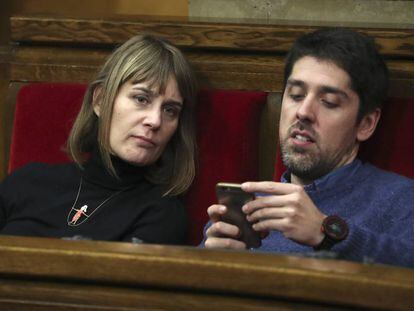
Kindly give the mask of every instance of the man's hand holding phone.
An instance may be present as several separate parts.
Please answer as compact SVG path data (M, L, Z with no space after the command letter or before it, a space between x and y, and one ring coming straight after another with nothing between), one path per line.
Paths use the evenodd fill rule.
M246 245L244 242L237 240L240 234L240 230L237 226L229 224L221 220L221 216L227 212L227 207L223 205L216 204L210 206L207 211L211 221L212 225L207 229L206 234L207 238L204 244L206 248L215 248L238 249L246 249Z
M302 186L289 183L269 182L263 182L247 182L242 184L242 189L247 192L252 193L260 192L259 193L268 194L253 201L249 202L244 205L243 210L247 215L247 219L254 224L253 229L260 231L279 231L287 238L304 245L313 246L319 245L325 235L321 231L321 226L323 221L326 217L313 202Z
M217 198L219 203L209 207L208 212L212 224L206 233L208 237L204 245L208 248L231 248L235 249L256 248L261 245L261 233L253 229L251 224L247 219L246 215L241 209L246 203L255 199L254 193L248 193L242 190L240 184L226 183L219 183L216 187Z
M254 199L243 204L242 208L247 220L252 224L252 228L256 231L263 237L266 232L275 231L281 232L285 237L302 244L312 246L318 245L322 240L324 236L320 229L323 220L326 216L317 208L301 186L292 184L272 182L246 182L241 185L241 190L248 193L260 193L264 196L258 196ZM239 226L227 222L223 219L228 211L228 207L222 204L217 204L209 207L208 212L212 225L206 232L207 238L204 246L211 248L225 248L242 249L250 247L239 238L242 232Z

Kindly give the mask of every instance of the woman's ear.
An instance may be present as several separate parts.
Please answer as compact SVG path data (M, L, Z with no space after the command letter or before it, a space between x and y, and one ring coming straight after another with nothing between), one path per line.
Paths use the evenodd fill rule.
M381 109L378 108L364 116L358 125L357 139L360 143L366 140L371 137L374 132L376 128L381 115Z
M93 94L93 99L92 103L95 114L99 117L100 116L100 112L101 98L102 88L99 86L98 86L94 89Z

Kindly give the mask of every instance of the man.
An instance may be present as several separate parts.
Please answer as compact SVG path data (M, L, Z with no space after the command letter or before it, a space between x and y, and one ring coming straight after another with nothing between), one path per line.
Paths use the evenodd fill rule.
M242 209L255 230L261 232L265 237L259 250L287 253L306 253L318 250L333 250L340 258L361 261L367 258L376 262L414 267L414 181L376 168L357 159L357 155L360 144L372 135L380 118L382 103L386 95L388 80L388 72L385 64L375 48L373 40L356 32L342 28L327 28L305 35L298 39L287 56L284 81L285 85L283 97L279 133L283 162L287 169L280 182L247 182L242 185L243 191L266 194L244 205ZM221 217L227 211L225 206L216 204L207 208L210 220L205 232L204 246L208 248L221 248L244 249L247 245L238 239L240 232L238 227L221 221Z

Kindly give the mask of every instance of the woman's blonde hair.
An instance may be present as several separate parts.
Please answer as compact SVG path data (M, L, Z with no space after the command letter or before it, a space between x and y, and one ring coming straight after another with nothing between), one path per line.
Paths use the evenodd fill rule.
M195 173L195 165L194 161L196 148L194 122L195 99L197 90L194 74L189 64L181 52L171 44L159 38L149 35L138 35L130 39L114 51L109 57L99 72L96 79L89 85L84 98L81 109L75 121L67 142L68 153L81 168L87 155L97 145L106 168L115 176L117 175L111 160L109 137L114 102L119 90L123 84L130 80L150 83L149 87L157 87L160 94L163 94L170 77L175 77L179 91L184 102L177 129L158 161L146 169L146 178L155 184L164 185L165 189L164 195L177 195L183 193L192 183ZM93 108L93 101L98 99L100 103L100 118L95 115Z

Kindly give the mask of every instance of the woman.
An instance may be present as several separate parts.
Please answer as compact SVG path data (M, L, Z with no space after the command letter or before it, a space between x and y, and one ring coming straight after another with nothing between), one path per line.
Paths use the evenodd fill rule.
M108 59L100 71L95 81L89 85L81 108L68 139L67 149L75 163L59 165L30 164L8 176L0 186L0 226L2 234L15 235L59 237L71 238L78 237L101 240L141 241L147 243L181 244L185 242L186 216L184 207L176 197L188 188L194 177L194 158L195 142L193 126L193 116L196 90L194 77L189 65L179 50L161 39L146 35L134 37L118 48Z

